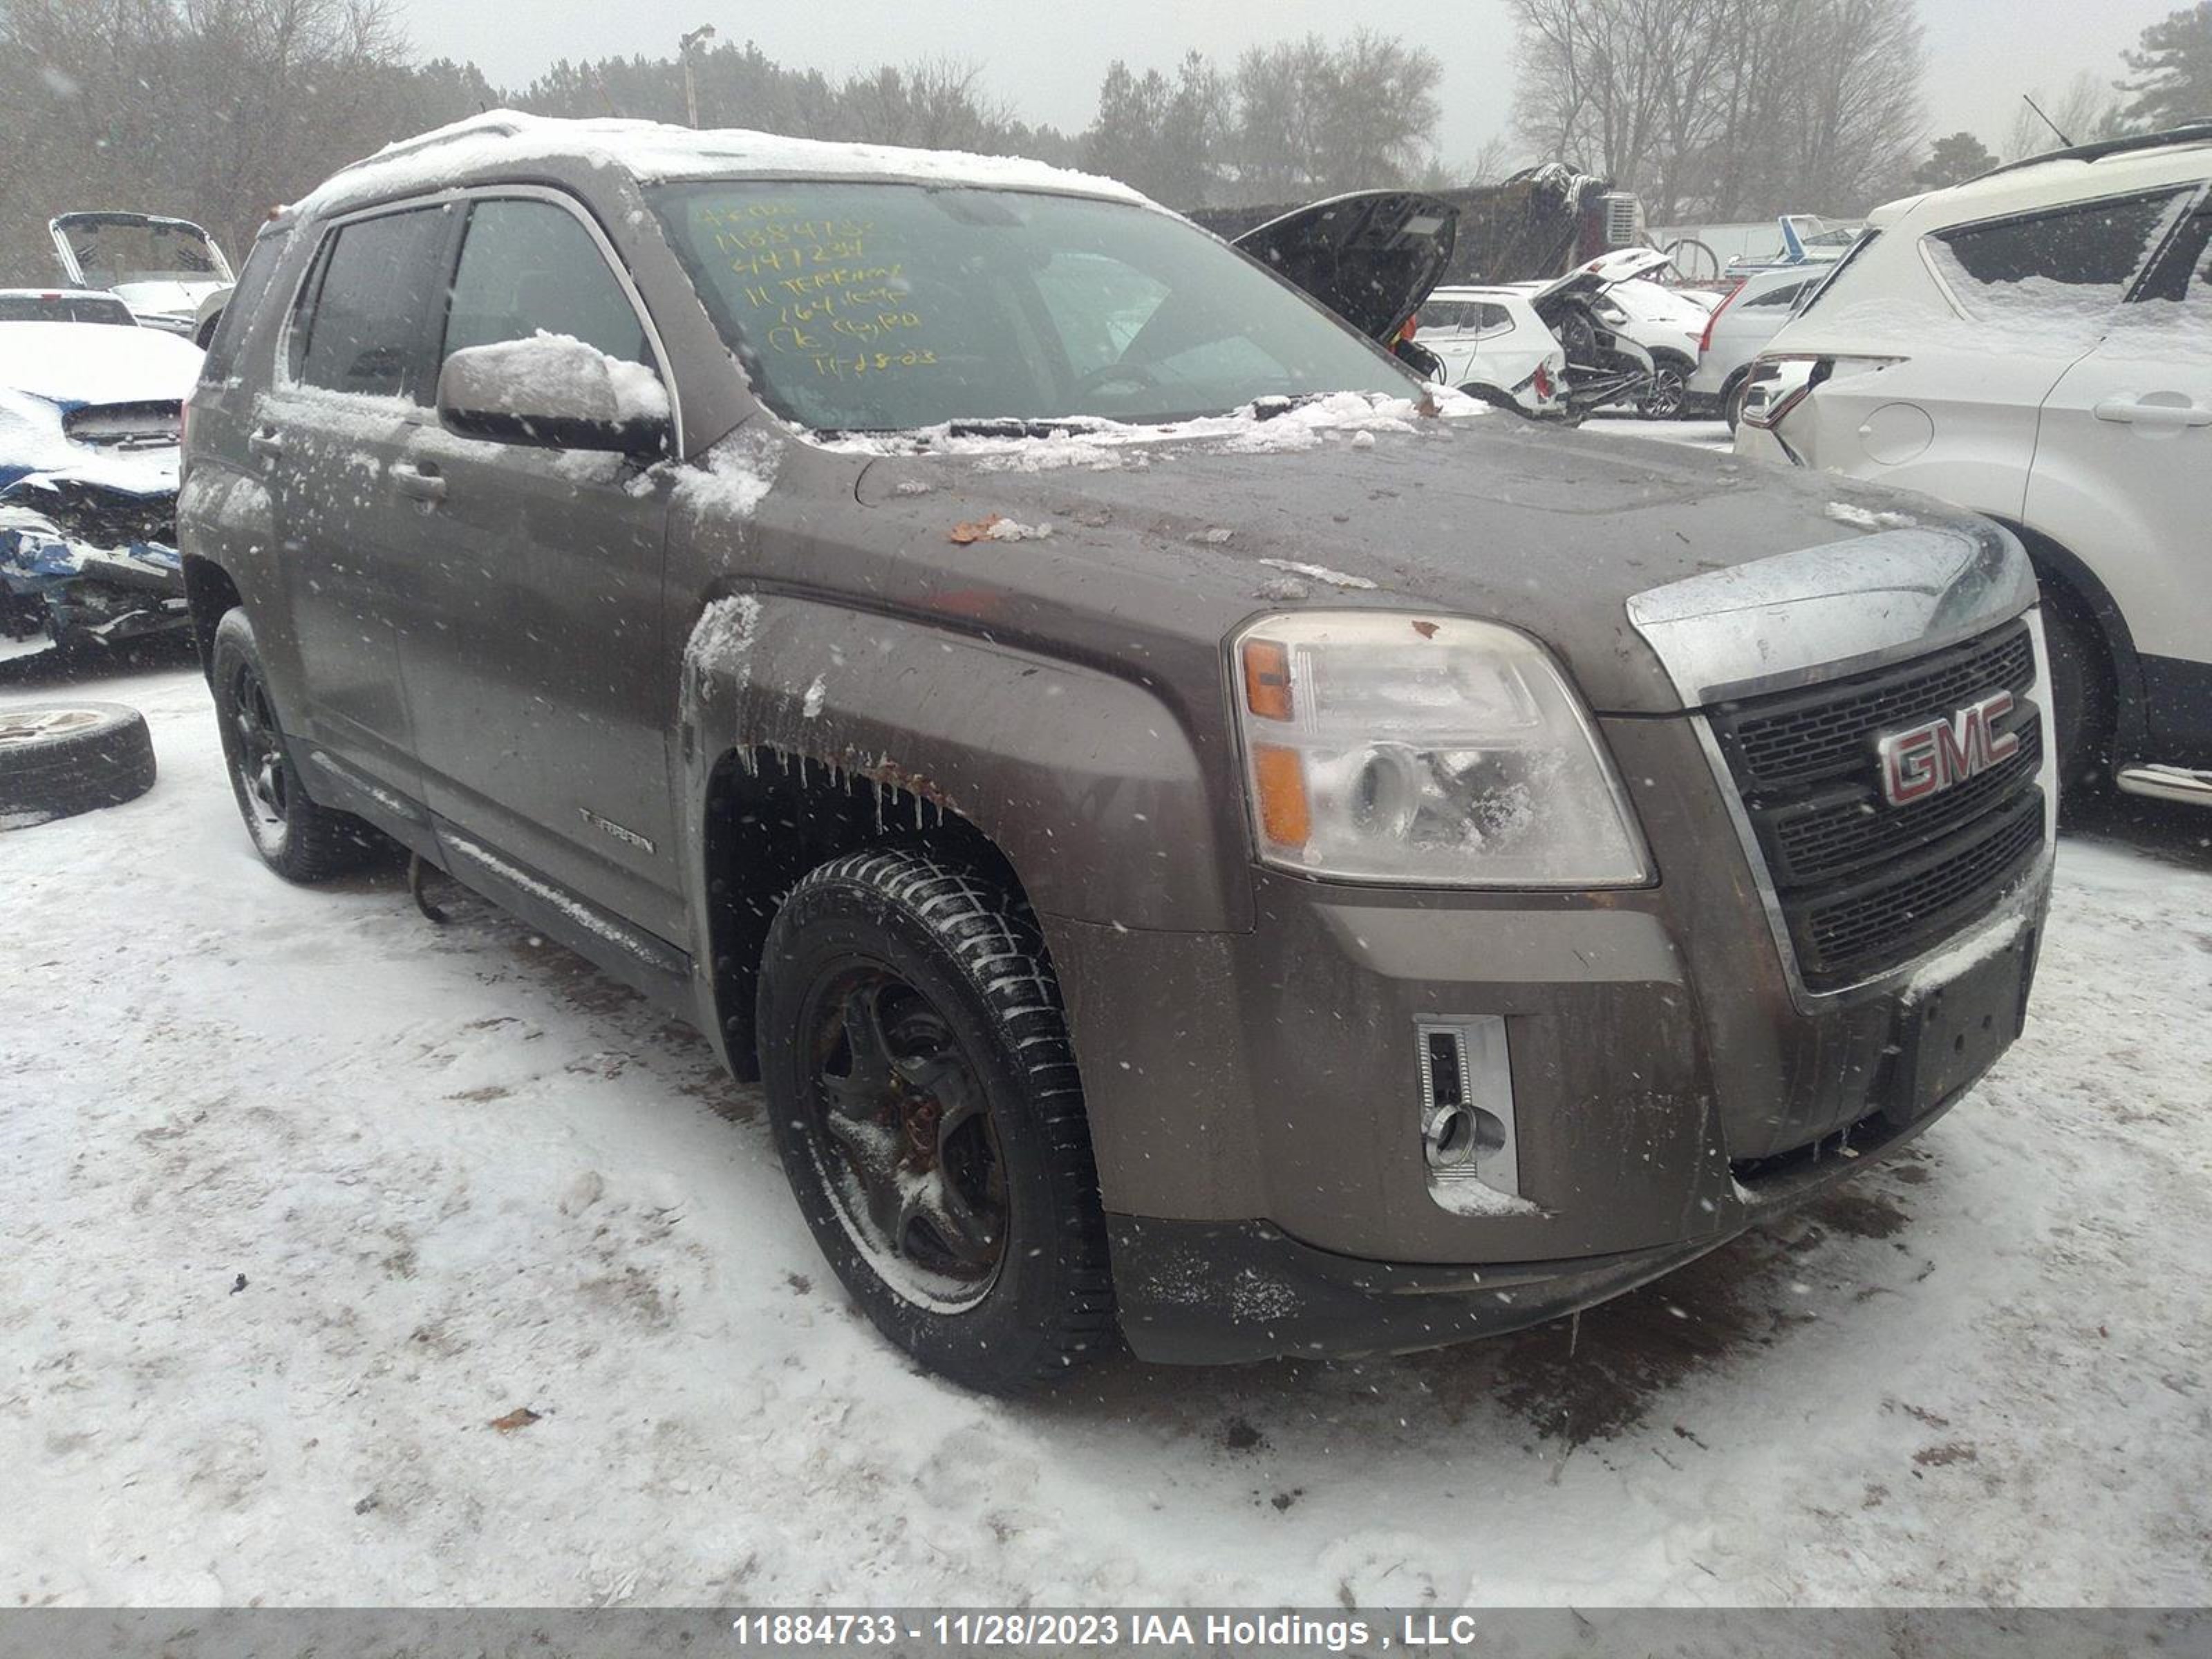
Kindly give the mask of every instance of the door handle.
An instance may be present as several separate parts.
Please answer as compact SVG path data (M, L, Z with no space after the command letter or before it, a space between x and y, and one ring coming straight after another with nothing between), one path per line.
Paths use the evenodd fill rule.
M394 463L389 471L392 482L399 493L427 504L442 501L446 494L446 482L435 469L402 461Z
M274 462L282 459L284 446L271 428L251 433L248 438L248 448L253 454L267 461Z
M2212 409L2199 405L2191 401L2160 401L2161 398L2179 398L2182 394L2153 394L2148 398L2112 397L2101 400L2093 406L2093 414L2100 420L2116 422L2180 428L2212 427Z

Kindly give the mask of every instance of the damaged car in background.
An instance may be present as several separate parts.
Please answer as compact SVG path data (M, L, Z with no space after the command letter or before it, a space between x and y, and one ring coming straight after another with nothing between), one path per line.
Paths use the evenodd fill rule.
M1418 374L1530 418L1581 417L1612 404L1638 404L1656 384L1654 356L1618 328L1619 313L1603 308L1606 290L1666 259L1638 249L1601 257L1553 281L1449 292L1444 315L1454 319L1438 351L1417 342L1424 312L1453 262L1460 210L1441 197L1374 190L1331 198L1286 213L1238 236L1232 244L1407 362ZM1469 295L1518 316L1524 325L1510 346L1499 332L1486 352L1479 325L1473 338L1458 324ZM1524 361L1523 343L1547 329L1556 346Z
M124 211L82 211L62 214L48 222L58 261L67 282L75 288L110 291L121 299L143 325L191 338L204 347L234 283L233 271L220 246L203 227L185 219Z
M203 360L199 350L173 335L150 329L88 321L0 321L0 655L19 655L51 647L104 645L187 627L181 571L173 543L181 409Z

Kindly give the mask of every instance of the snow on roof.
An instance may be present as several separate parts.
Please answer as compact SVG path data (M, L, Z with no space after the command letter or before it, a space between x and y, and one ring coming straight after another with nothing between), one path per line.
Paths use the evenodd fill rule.
M2189 136L2166 144L2094 154L2062 150L2005 167L1946 189L1905 198L1881 205L1868 216L1869 225L1889 229L1909 217L1919 230L2171 185L2193 184L2204 177L2212 131L2201 137Z
M436 188L486 169L568 159L620 169L642 182L743 176L833 179L871 179L1079 194L1149 205L1147 198L1114 180L1022 158L805 139L737 129L699 131L651 121L613 118L562 119L501 109L465 119L397 143L342 169L296 204L301 210L318 210L357 198Z

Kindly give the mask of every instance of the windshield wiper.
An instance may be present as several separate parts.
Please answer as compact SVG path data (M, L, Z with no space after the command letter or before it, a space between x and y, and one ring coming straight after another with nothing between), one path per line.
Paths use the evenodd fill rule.
M1113 423L1087 416L1047 418L1004 417L957 419L945 423L945 435L955 437L1044 437L1094 433Z

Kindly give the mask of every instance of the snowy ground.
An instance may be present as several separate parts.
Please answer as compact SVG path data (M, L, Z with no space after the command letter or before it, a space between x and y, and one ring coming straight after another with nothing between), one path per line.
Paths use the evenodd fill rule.
M442 931L419 918L395 876L313 892L285 886L255 863L222 781L205 690L191 672L167 668L100 684L153 720L162 778L138 803L0 837L6 1064L0 1071L1 1595L6 1603L969 1601L2200 1603L2212 1596L2212 1133L2203 1021L2212 988L2212 822L2178 810L2069 839L2030 1033L1993 1079L1896 1164L1803 1217L1568 1326L1402 1361L1188 1373L1113 1362L1059 1396L1011 1404L975 1399L912 1370L848 1308L788 1199L750 1092L718 1075L701 1043L574 958L465 898Z

